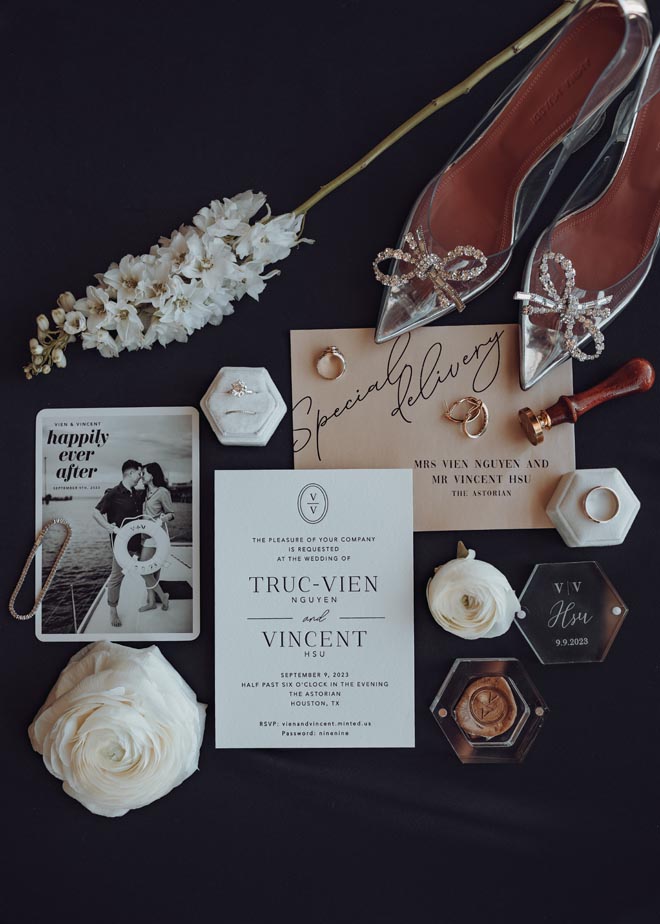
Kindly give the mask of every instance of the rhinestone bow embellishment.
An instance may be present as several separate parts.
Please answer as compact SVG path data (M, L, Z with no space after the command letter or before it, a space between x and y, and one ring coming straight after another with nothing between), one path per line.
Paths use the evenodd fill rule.
M387 248L379 253L372 264L376 278L384 285L389 285L395 291L402 285L414 278L430 280L442 307L448 307L453 304L460 313L466 306L451 283L467 281L479 276L486 268L487 260L482 251L470 245L459 245L442 257L428 250L422 229L418 227L413 235L411 231L405 235L404 242L408 249L398 248ZM409 272L390 275L382 272L379 267L380 262L393 258L412 267ZM452 269L451 264L467 260L476 261L476 265L468 268L461 268L460 264Z
M536 314L560 314L559 328L563 333L566 348L570 356L579 361L587 361L597 359L604 351L604 335L598 327L598 321L607 319L611 312L608 306L613 296L600 296L594 300L581 302L575 288L576 273L571 260L560 253L544 252L539 271L539 279L547 296L526 292L516 292L513 299L530 302L522 310L523 314L529 316ZM574 330L576 324L581 324L592 337L595 349L595 353L587 353L580 349ZM564 287L560 296L550 277L549 268L550 259L558 264L564 272Z

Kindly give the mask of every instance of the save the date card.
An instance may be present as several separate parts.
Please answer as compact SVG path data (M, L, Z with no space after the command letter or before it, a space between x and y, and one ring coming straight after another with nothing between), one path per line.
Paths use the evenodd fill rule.
M99 640L128 641L192 640L199 635L199 586L198 411L191 407L44 409L38 414L36 424L35 531L53 520L64 519L69 525L72 536L59 565L57 559L64 535L61 524L51 527L36 555L36 590L38 594L55 564L55 576L35 616L36 635L42 641L90 642Z

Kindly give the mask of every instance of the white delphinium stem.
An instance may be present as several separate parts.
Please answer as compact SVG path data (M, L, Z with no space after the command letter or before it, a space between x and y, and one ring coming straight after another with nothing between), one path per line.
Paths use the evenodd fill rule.
M185 342L191 334L210 323L216 325L234 311L234 304L246 294L257 301L268 280L280 272L267 267L286 258L294 247L305 239L301 238L302 216L288 214L272 217L264 194L247 191L230 199L216 200L196 214L192 225L183 225L151 248L150 253L139 256L127 255L96 276L97 284L87 287L86 296L76 299L71 292L62 293L52 314L52 323L44 313L37 317L37 337L30 340L31 362L23 368L27 378L66 366L65 348L79 336L84 349L97 349L105 358L115 358L122 350L150 349L155 342L164 346L173 341Z

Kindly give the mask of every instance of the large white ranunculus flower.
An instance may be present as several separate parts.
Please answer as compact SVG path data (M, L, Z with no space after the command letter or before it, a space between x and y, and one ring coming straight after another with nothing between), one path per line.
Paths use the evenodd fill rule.
M520 609L519 601L505 576L495 567L485 562L477 561L473 550L465 551L464 555L438 567L427 585L427 600L432 616L438 624L448 631L464 639L491 638L504 634L510 627L515 615Z
M51 773L63 782L64 791L94 813L109 817L116 817L160 799L196 771L204 728L206 706L197 702L195 694L155 645L141 650L106 641L89 645L73 656L63 671L29 729L30 741Z

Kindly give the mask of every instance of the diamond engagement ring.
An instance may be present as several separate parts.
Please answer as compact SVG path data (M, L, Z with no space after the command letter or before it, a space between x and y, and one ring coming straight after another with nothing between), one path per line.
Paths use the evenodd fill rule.
M340 350L335 346L330 346L325 348L318 358L316 364L316 368L319 375L325 379L332 380L338 379L345 373L347 366L346 359Z
M242 397L246 395L250 395L255 393L252 389L248 388L245 382L240 379L233 383L227 393L234 397Z

